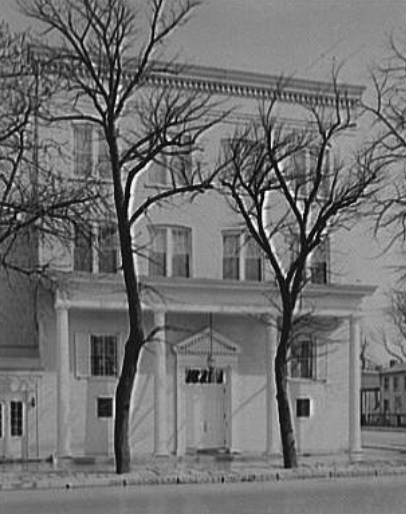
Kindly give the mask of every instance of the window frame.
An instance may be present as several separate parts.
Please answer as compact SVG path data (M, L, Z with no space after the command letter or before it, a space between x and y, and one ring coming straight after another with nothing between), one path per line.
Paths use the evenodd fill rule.
M24 437L25 412L24 405L24 401L16 399L11 399L9 402L9 433L11 438L16 439ZM13 409L13 405L19 406L19 413L15 413ZM17 433L13 433L16 427L19 429ZM17 420L12 418L17 415Z
M189 151L184 153L177 153L176 150L171 147L166 148L163 153L159 154L156 160L154 160L151 164L154 168L147 173L147 185L153 187L168 188L172 186L171 181L173 176L177 176L176 165L176 161L178 161L180 165L184 165L187 170L184 174L192 178L193 167L194 165L192 139L188 134L183 136L186 140L183 144L189 147ZM186 185L188 182L183 179L183 175L182 174L177 177L176 183L180 186Z
M307 267L307 271L311 285L318 285L329 284L331 281L331 243L328 234L323 240L312 252L310 256L310 261Z
M120 268L120 258L119 239L117 222L112 221L99 222L96 227L97 235L97 244L98 246L96 254L96 264L97 264L95 272L102 274L116 274ZM112 242L104 247L102 243L103 240L102 235L103 229L113 228L110 235ZM103 269L103 254L105 252L111 254L108 258L108 263L112 258L114 266L110 269Z
M299 397L301 398L296 398L296 418L301 419L307 419L311 417L312 405L311 398L307 397Z
M181 278L189 278L193 277L193 235L192 228L181 225L164 225L159 224L148 227L149 236L152 242L149 252L148 259L148 277L154 277ZM183 233L186 237L186 241L187 253L175 253L175 232ZM159 252L154 249L154 239L160 231L164 237L164 252ZM184 273L177 271L177 267L175 261L175 257L185 256L185 264ZM163 273L156 273L158 263L163 269ZM162 263L158 262L163 259Z
M309 146L301 148L292 154L288 156L285 166L286 172L286 181L290 187L291 192L294 198L302 198L307 196L310 192L312 187L313 181L311 180L313 168L312 163L318 161L312 157L318 155L317 144L309 144ZM330 193L331 174L333 153L330 145L325 150L323 162L323 174L318 189L317 198L326 200ZM303 159L304 171L299 173L295 172L298 165L295 163L292 169L291 164L299 155Z
M115 415L114 410L114 404L113 397L111 396L98 396L96 399L96 418L99 420L109 420L114 419ZM111 412L111 415L100 415L100 409L101 407L100 402L104 402L102 401L108 401L110 405L109 406L109 412Z
M261 249L252 236L244 231L237 229L224 229L221 234L222 240L222 280L230 280L260 282L264 282L265 262L264 256ZM249 244L253 244L257 249L257 258L250 260L257 261L258 269L258 278L246 278L249 274L247 264L250 257L248 257ZM235 256L225 256L225 238L232 237L237 238L237 252ZM236 276L226 276L225 272L227 268L226 263L226 259L230 260L233 259L236 261L232 268L236 270Z
M89 342L88 340L89 350L88 356L89 360L89 377L94 378L105 379L118 377L119 371L119 336L116 334L110 334L90 333ZM108 365L111 366L108 362L109 357L106 351L106 344L108 339L113 339L114 355L113 354L114 361L111 372L107 372ZM95 345L97 339L101 340L103 347L103 351L101 356L95 355L97 346ZM102 364L96 363L96 358L103 361ZM96 374L96 364L98 372Z
M114 221L106 220L98 222L89 221L83 223L84 229L82 235L79 231L79 238L87 239L89 242L86 252L88 255L87 259L88 263L86 266L78 266L80 251L81 247L76 244L78 238L76 232L77 227L73 225L72 258L72 271L77 273L102 274L114 275L118 273L120 269L120 249L118 231L118 226ZM110 271L101 269L102 252L100 235L103 229L108 226L115 227L116 236L115 243L108 248L108 251L112 251L115 255L114 259L116 263L115 270ZM85 238L85 232L90 234Z
M111 173L100 172L103 163L108 162L109 156L105 151L106 147L108 153L108 145L103 132L102 128L94 123L87 121L76 121L72 123L72 177L76 180L85 179L89 177L97 178L104 182L111 182L112 180ZM78 159L77 156L77 150L76 137L77 131L84 127L90 131L89 146L90 146L87 159L90 161L88 166L90 170L86 173L77 173L77 163L82 162L84 153L84 151ZM102 154L106 158L101 158Z
M291 344L290 351L290 378L294 379L316 381L318 380L318 346L317 339L313 336L303 336L298 338L295 342ZM309 345L309 350L303 351L303 345ZM298 351L298 354L295 355L294 351Z

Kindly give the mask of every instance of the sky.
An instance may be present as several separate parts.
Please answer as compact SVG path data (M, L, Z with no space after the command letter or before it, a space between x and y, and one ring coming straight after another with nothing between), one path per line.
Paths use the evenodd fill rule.
M280 75L284 74L297 77L328 80L333 63L343 64L341 79L347 82L364 84L368 79L368 67L385 55L390 34L406 27L406 0L202 0L202 4L195 12L189 23L180 30L172 41L182 60L213 66ZM14 29L23 29L28 23L17 10L17 0L0 0L1 13Z
M406 0L202 0L202 4L187 25L183 26L172 41L172 51L178 53L182 61L210 66L278 75L285 75L316 80L330 80L333 63L342 64L339 81L362 85L367 88L370 83L369 72L370 67L379 63L384 56L388 55L390 35L406 31ZM13 30L21 30L30 25L17 11L16 0L0 0L1 13ZM368 282L381 274L377 274L373 277L366 277Z

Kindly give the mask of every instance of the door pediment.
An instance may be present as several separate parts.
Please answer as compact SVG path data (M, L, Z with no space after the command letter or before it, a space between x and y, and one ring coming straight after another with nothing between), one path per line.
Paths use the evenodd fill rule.
M174 348L175 353L179 355L206 355L211 354L214 356L237 356L240 352L240 347L235 343L226 337L213 330L212 331L209 327L191 336L177 344Z

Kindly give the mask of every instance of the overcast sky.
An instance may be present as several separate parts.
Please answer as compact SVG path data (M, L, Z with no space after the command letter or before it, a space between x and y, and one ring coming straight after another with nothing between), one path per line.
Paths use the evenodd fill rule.
M348 82L365 83L368 65L385 53L385 47L392 32L406 26L406 0L203 0L202 6L196 11L193 18L176 38L177 48L181 53L183 59L208 65L274 74L284 73L298 77L320 79L327 78L333 61L345 63L342 78ZM17 13L16 0L0 0L2 14L14 29L21 28L28 22Z

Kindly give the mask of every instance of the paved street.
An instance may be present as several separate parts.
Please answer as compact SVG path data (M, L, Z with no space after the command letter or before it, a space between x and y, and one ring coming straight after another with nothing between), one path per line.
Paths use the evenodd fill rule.
M246 514L270 513L275 514L358 514L401 514L405 512L406 498L405 477L367 478L278 482L267 483L188 486L138 487L92 488L70 490L30 491L0 493L0 514L63 514L73 513L100 514Z

